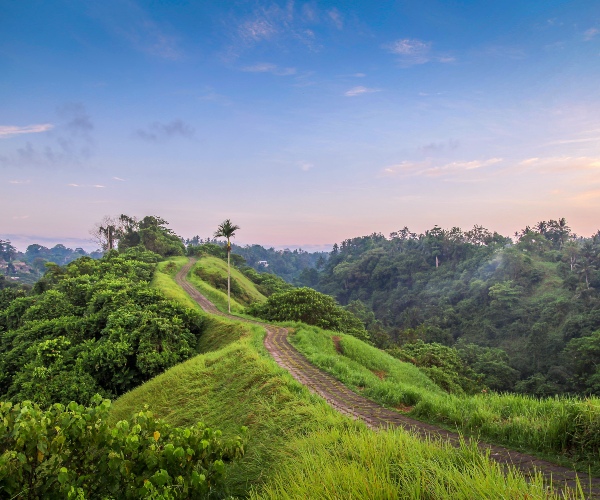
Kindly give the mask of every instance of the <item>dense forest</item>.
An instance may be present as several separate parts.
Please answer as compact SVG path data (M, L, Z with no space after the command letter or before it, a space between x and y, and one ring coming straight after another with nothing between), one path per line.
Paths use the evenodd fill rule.
M0 399L15 401L31 400L43 404L74 401L87 403L95 393L111 398L120 395L170 367L196 354L196 345L203 327L203 319L198 313L169 300L160 292L149 286L159 260L167 254L184 251L183 243L170 231L162 219L147 217L138 224L132 224L120 234L119 251L109 249L102 258L95 260L86 255L64 266L48 264L46 273L32 288L9 286L0 291Z
M335 246L323 268L305 271L304 278L317 289L331 295L363 319L375 340L384 348L418 341L433 342L456 348L461 356L476 372L484 374L487 385L498 390L512 390L542 395L570 392L600 394L600 280L600 231L588 239L573 234L565 219L540 222L515 234L515 241L479 226L466 232L456 227L446 230L436 226L422 234L414 234L406 227L387 238L380 234L348 239Z

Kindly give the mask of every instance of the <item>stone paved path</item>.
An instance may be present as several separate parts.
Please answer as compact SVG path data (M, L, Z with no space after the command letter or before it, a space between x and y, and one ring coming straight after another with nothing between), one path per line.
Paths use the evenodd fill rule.
M458 434L411 418L403 414L386 408L352 391L336 379L313 365L289 343L287 329L279 326L253 321L222 313L205 297L187 281L186 276L196 260L192 259L177 273L176 282L207 312L239 321L250 322L263 326L267 333L264 342L266 348L280 366L288 370L295 379L323 398L338 411L353 418L362 420L371 428L402 427L421 437L441 438L459 447L461 438ZM483 451L489 450L491 458L503 465L512 465L528 476L539 470L559 488L565 486L574 487L578 476L585 492L589 492L589 498L600 498L600 480L527 454L522 453L502 447L479 442L478 447Z

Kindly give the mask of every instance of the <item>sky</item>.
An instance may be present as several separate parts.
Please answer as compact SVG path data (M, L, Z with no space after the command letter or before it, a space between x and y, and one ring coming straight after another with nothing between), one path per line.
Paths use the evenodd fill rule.
M225 218L240 226L235 243L324 249L347 238L380 232L386 235L405 226L417 233L438 226L468 229L477 224L507 236L538 221L565 217L575 233L588 237L600 228L600 4L597 0L345 1L268 1L0 0L0 236L23 250L31 243L94 247L88 231L106 215L161 216L182 237L210 237Z

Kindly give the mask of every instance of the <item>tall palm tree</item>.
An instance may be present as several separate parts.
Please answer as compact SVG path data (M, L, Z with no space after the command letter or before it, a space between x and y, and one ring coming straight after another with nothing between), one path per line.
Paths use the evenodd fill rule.
M231 314L230 301L230 257L231 247L230 238L235 236L235 231L241 228L240 227L231 223L230 219L226 219L224 222L219 225L217 230L214 235L216 237L227 237L227 252L228 274L228 310Z

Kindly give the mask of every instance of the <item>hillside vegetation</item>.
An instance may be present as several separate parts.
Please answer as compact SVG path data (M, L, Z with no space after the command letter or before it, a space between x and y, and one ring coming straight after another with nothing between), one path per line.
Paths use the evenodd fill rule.
M234 432L242 425L249 427L246 457L228 467L227 478L230 493L258 498L429 498L433 497L470 498L478 497L511 498L552 498L539 477L529 483L516 473L505 476L501 468L472 448L455 449L445 443L423 442L401 431L374 432L336 412L321 399L312 395L276 364L263 348L264 331L256 326L213 317L209 321L200 343L205 353L175 367L120 398L113 406L113 419L118 420L146 402L152 411L174 425L186 425L197 420L222 428L225 433ZM439 390L413 367L407 364L408 371L434 391ZM188 300L181 290L180 299L182 304Z
M0 397L14 402L30 400L46 405L59 402L67 404L71 401L87 404L96 392L106 397L118 396L168 368L194 355L203 327L203 317L193 310L167 299L161 292L149 287L159 255L139 249L119 254L112 250L99 260L83 257L63 267L53 266L28 294L21 290L7 289L0 291Z
M584 393L600 395L600 257L600 232L589 239L573 235L564 219L539 222L534 228L528 227L516 235L516 242L478 226L469 231L454 228L447 230L436 227L418 235L405 228L386 237L378 234L346 240L332 251L322 271L316 273L315 288L331 295L361 317L378 346L387 348L421 340L453 347L489 388L543 395L566 393Z

